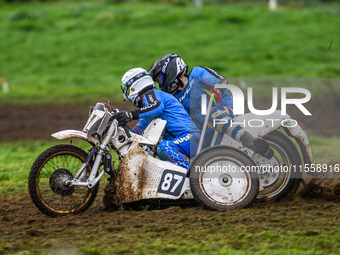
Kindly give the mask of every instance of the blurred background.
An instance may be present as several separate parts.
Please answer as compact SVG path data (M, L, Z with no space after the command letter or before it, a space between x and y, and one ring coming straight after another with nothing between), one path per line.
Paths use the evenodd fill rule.
M255 108L265 109L271 105L272 88L288 86L301 87L311 90L312 100L305 106L314 116L306 117L293 106L287 113L302 122L312 134L329 136L340 135L340 119L334 117L340 105L340 47L340 1L314 0L310 1L266 0L251 1L215 0L146 0L46 1L0 0L0 75L2 87L0 91L0 140L47 139L55 131L72 128L81 129L86 120L89 106L97 102L110 100L112 104L121 109L132 108L130 104L123 103L120 85L122 75L131 68L140 67L147 69L159 58L172 52L180 55L189 66L189 71L196 66L208 66L228 78L229 82L238 86L246 93L248 87L253 87Z
M288 108L288 113L306 128L313 153L314 163L339 164L340 130L339 110L340 106L340 1L322 0L252 0L107 0L21 1L0 0L0 225L0 254L207 254L339 254L339 202L339 189L330 192L324 184L310 190L312 200L305 200L298 196L276 203L256 203L253 208L224 213L208 211L201 208L173 208L151 211L119 211L111 214L103 210L102 191L88 212L76 217L48 218L39 213L30 200L27 190L27 181L29 170L37 156L48 148L62 142L50 138L52 133L66 129L82 130L87 120L89 107L97 102L108 101L122 110L133 107L123 101L120 85L122 75L129 69L139 66L147 69L160 57L173 52L179 54L189 66L189 71L196 66L206 66L215 70L246 92L248 86L254 90L254 104L257 109L267 109L271 104L272 87L291 86L309 89L313 98L305 106L313 115L307 118L295 107ZM70 143L78 145L74 138Z
M54 1L48 0L42 1L0 0L0 73L3 89L0 93L0 105L9 104L37 104L95 102L102 100L121 101L120 80L125 71L134 67L149 68L156 59L173 52L179 54L189 66L189 71L195 66L201 65L210 67L228 78L276 78L281 77L338 78L340 74L339 51L340 1L334 0L289 1L285 0L270 1L214 0L140 0ZM259 85L258 94L272 95L270 89L260 89L265 86Z

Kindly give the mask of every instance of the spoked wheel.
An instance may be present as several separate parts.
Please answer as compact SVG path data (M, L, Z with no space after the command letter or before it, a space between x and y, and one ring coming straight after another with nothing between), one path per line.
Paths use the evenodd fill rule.
M99 187L99 183L94 187L90 189L86 186L72 186L68 185L68 181L72 180L87 156L86 152L79 148L71 145L57 145L46 150L36 159L31 168L28 181L28 187L31 198L34 203L40 211L47 215L52 216L83 212L88 209L95 199ZM92 168L92 163L91 160L81 177L82 181L86 181Z
M206 150L197 155L190 168L190 184L192 192L197 202L209 209L224 211L243 208L250 206L257 194L259 189L259 180L256 172L248 171L244 167L248 166L249 167L254 166L254 162L246 155L236 150L226 146L216 146Z
M296 191L301 181L302 173L298 172L301 161L298 151L290 139L283 134L277 131L274 131L264 137L274 152L274 157L267 159L255 153L252 157L257 166L263 166L263 171L258 171L260 182L260 191L257 198L276 201Z

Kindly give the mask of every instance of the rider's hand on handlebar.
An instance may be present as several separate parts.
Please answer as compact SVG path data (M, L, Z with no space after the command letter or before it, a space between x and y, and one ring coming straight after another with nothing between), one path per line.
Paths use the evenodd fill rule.
M132 120L132 114L130 112L126 111L122 111L118 113L117 112L116 116L115 116L120 126L124 126L125 125Z

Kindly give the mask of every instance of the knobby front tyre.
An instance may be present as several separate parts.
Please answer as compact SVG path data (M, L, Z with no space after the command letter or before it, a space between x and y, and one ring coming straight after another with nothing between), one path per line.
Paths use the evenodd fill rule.
M80 168L87 156L87 153L83 150L77 147L70 145L58 145L48 149L38 156L31 168L28 180L28 188L30 196L33 202L40 211L49 216L55 216L69 214L74 214L83 212L89 208L95 199L99 188L99 183L91 189L86 186L69 186L65 185L65 181L73 179L74 176ZM92 168L92 159L86 169L86 175L82 181L86 181Z

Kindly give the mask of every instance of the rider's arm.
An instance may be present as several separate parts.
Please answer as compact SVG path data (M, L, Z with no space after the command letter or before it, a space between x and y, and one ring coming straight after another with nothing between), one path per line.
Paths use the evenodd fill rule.
M159 100L157 98L155 94L154 90L150 90L143 95L143 107L135 110L131 111L132 119L134 120L149 117L155 117L161 113L162 113L164 108L164 104Z

